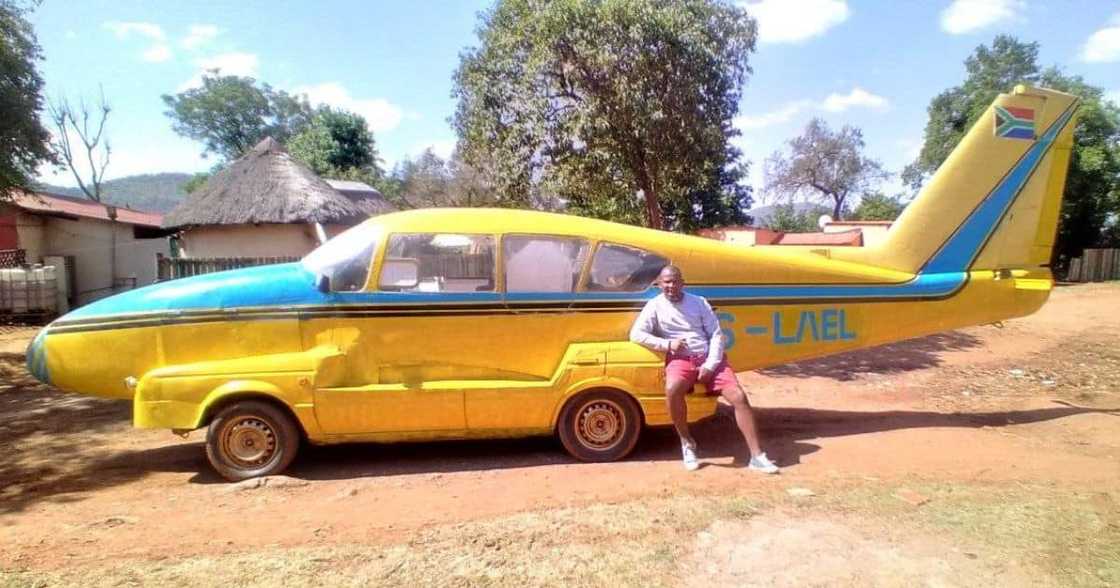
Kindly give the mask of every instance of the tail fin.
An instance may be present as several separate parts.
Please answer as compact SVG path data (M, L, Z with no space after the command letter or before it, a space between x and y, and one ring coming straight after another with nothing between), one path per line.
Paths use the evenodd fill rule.
M1050 90L1017 86L1012 94L1001 94L966 135L892 227L878 251L881 265L901 271L926 273L959 272L974 269L1033 269L1048 265L1054 241L1070 153L1078 97Z

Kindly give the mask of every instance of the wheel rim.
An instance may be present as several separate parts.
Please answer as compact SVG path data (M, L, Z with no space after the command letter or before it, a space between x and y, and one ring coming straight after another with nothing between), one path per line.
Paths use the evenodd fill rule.
M626 416L621 406L613 401L600 399L588 403L582 406L578 414L575 433L580 444L587 448L599 451L609 450L616 446L622 441L626 428Z
M256 467L268 463L277 453L276 435L274 426L268 421L255 417L241 417L230 422L225 428L221 437L221 446L222 452L233 465L242 468Z

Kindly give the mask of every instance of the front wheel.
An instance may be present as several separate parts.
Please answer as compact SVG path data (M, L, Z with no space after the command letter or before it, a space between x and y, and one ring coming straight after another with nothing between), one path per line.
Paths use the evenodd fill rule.
M230 481L239 481L251 478L276 474L284 470L294 458L300 443L299 430L291 417L282 410L270 403L258 401L241 401L232 404L222 409L211 422L206 436L206 451L209 462L220 475Z
M561 412L558 427L559 438L567 451L578 460L588 462L607 462L622 459L632 451L638 440L642 426L640 411L634 399L627 394L617 390L602 389L583 392L568 401Z

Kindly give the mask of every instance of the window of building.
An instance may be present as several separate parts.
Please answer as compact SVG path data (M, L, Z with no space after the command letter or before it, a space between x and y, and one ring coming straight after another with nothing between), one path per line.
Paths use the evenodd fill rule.
M503 238L503 261L505 269L505 287L507 292L574 292L590 247L586 240L576 238L532 235L510 235Z
M619 245L604 243L597 248L593 258L587 287L589 291L627 292L642 291L650 287L662 268L669 264L668 260L656 254L640 249Z
M379 280L379 287L383 290L407 292L491 292L495 290L494 273L494 237L486 235L446 234L423 233L419 234L395 234L390 236Z

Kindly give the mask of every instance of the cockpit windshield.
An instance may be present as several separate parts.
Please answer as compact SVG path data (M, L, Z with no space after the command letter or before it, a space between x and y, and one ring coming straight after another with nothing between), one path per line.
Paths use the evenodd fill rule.
M377 244L382 234L381 227L375 224L363 224L347 230L332 238L303 258L301 263L312 273L329 278L331 291L342 292L362 291L367 281Z

